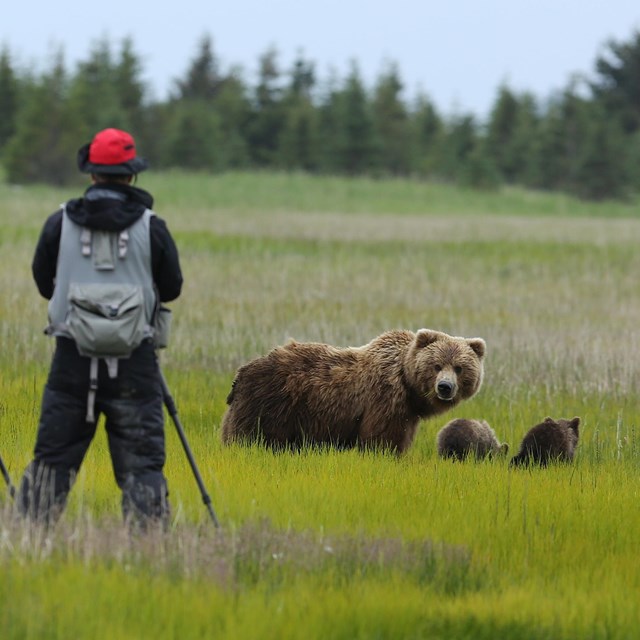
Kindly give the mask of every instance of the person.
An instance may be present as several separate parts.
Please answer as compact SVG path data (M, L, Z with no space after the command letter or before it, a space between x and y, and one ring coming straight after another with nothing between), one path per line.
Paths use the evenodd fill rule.
M46 331L57 341L43 394L33 458L22 476L17 503L20 514L46 524L54 523L65 507L69 493L97 427L99 416L104 415L108 445L116 482L122 493L122 510L125 520L146 526L150 521L169 522L168 486L163 471L165 456L163 396L152 328L159 304L177 299L183 283L178 250L165 222L152 212L153 196L134 184L138 174L149 167L146 159L137 155L134 139L128 132L112 128L98 132L90 143L79 148L77 160L80 171L91 175L92 183L81 198L69 200L47 219L39 237L32 264L33 277L41 295L48 300L49 326ZM69 301L74 281L107 283L132 280L143 293L144 304L140 304L148 332L126 358L92 358L80 349L80 339L71 332Z

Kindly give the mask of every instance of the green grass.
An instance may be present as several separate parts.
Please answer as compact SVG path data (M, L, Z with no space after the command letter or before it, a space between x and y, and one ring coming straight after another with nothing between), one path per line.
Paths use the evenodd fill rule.
M637 275L640 271L638 203L584 203L562 196L508 189L492 194L416 182L310 178L302 175L234 174L213 177L175 174L141 176L140 186L149 188L179 244L185 278L183 296L175 303L172 341L161 362L223 530L213 530L175 431L167 422L167 472L173 511L170 532L131 539L119 524L119 498L101 428L90 450L60 525L50 533L27 529L13 519L9 500L0 498L0 627L3 639L44 638L632 638L640 625L640 562L637 551L640 474ZM451 413L423 424L406 457L326 450L277 455L256 447L222 447L218 431L235 368L289 338L359 346L386 329L424 327L487 339L486 379L480 394ZM0 376L0 452L16 483L30 458L52 344L43 334L47 302L39 299L30 274L31 257L44 217L73 192L42 187L23 189L0 185L0 246L6 267L0 271ZM543 470L510 470L507 459L457 464L437 458L434 434L451 417L485 418L514 453L524 432L547 415L583 419L576 462Z

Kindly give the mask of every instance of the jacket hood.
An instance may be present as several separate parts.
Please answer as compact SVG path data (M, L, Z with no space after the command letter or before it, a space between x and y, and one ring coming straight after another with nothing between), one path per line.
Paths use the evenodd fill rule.
M141 217L145 210L153 208L153 197L145 190L126 184L107 182L93 185L88 188L82 198L70 200L66 206L67 213L72 220L79 225L93 229L107 231L120 231L129 227Z

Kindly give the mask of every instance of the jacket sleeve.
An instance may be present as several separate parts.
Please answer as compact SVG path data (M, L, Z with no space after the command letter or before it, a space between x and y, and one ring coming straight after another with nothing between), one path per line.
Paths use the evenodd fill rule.
M161 302L168 302L178 298L181 292L183 281L177 248L164 220L154 215L150 221L152 271L154 280Z
M32 274L40 294L47 299L51 299L54 289L62 221L62 211L59 210L48 218L43 227L36 248L32 263Z

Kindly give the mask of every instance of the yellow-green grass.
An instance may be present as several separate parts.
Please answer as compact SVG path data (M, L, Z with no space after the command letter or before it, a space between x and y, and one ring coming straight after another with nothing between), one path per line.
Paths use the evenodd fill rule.
M223 529L213 530L175 431L167 421L167 465L173 512L170 532L131 539L119 524L119 500L102 429L93 443L59 527L49 532L31 530L13 519L9 498L0 499L0 624L3 638L420 638L633 638L640 627L640 563L638 556L640 466L637 322L640 314L637 204L584 204L566 197L512 190L483 194L414 182L233 174L216 177L168 174L143 178L179 243L185 278L184 294L175 304L172 343L161 359L184 426ZM400 461L389 455L327 450L277 455L256 447L222 447L218 430L235 367L291 337L343 345L363 344L385 329L425 327L488 340L485 382L478 396L444 416L422 424L414 447ZM52 344L42 334L47 308L31 281L30 260L44 217L73 192L37 187L18 189L0 185L0 244L5 264L0 273L0 337L0 453L16 483L30 458ZM545 417L582 417L580 446L574 464L527 471L509 469L508 458L458 464L437 458L434 434L450 417L486 418L514 453L525 430Z

